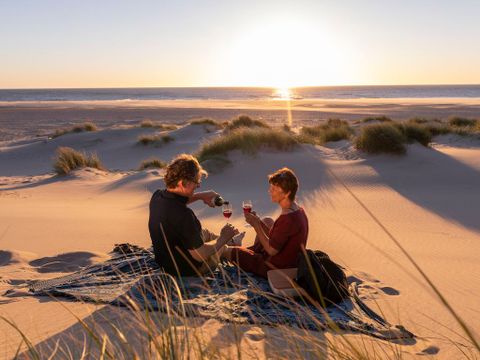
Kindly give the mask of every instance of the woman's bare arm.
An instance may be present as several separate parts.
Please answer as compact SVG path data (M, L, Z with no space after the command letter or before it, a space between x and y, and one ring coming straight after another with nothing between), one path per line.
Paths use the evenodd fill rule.
M267 253L267 254L271 256L276 256L274 255L278 254L278 250L271 246L270 244L270 240L268 236L265 231L266 228L269 232L269 227L265 224L257 217L258 221L254 221L252 225L254 228L258 236L260 242Z

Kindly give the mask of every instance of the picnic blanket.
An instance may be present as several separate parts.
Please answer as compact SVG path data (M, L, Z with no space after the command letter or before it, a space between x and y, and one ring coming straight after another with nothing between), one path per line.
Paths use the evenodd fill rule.
M358 332L387 340L412 338L414 335L398 324L393 326L373 311L359 298L354 281L350 285L351 297L340 304L323 309L300 300L275 295L271 290L267 280L245 272L231 264L223 263L216 269L202 278L187 277L177 278L163 272L157 264L151 251L127 244L122 244L115 247L112 258L105 262L89 266L69 275L47 280L33 280L28 282L29 294L39 296L67 297L75 300L109 304L118 306L167 312L177 316L197 316L244 324L287 325L317 331L331 329Z

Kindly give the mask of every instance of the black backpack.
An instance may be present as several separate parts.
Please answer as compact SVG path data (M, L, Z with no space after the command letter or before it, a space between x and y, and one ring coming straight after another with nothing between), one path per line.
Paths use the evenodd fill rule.
M302 252L299 257L296 281L299 286L303 288L312 299L315 300L323 307L333 304L337 304L349 296L348 285L345 273L339 265L332 261L326 253L318 250L314 251L308 249Z

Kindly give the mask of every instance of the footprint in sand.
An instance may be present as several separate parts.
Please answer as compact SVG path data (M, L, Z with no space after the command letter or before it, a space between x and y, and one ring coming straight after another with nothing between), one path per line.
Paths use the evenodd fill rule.
M387 287L380 287L379 289L385 293L385 294L389 295L393 295L395 296L400 294L401 293L397 290L391 287L385 286Z
M371 275L363 272L358 273L362 278L357 277L353 275L349 275L347 278L348 284L356 283L360 292L360 298L365 299L372 295L376 295L382 292L387 295L395 296L400 295L400 291L392 287L388 286L380 286L381 281L375 278Z
M416 353L416 355L424 356L427 355L433 355L437 354L440 350L438 347L434 346L430 346L424 349L420 352Z
M363 280L355 276L351 275L347 277L347 282L350 284L354 282L358 284L362 284L363 282Z
M358 287L362 290L368 290L369 295L370 294L378 294L381 292L380 291L387 295L396 296L400 294L401 293L397 290L393 288L388 286L378 287L367 284L362 284Z
M256 327L254 327L245 332L243 336L247 339L251 340L252 341L260 341L265 339L265 333L261 330L263 329Z
M6 282L11 285L17 286L22 284L26 284L27 282L27 280L21 279L9 279L11 280L7 280Z
M372 282L376 283L380 283L380 280L379 280L375 278L371 275L363 272L360 272L359 275L366 280Z

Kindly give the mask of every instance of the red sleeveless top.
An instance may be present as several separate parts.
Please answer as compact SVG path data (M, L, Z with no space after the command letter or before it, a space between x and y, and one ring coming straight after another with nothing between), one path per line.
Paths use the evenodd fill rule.
M308 220L303 208L301 208L290 213L280 215L274 223L269 233L269 244L279 252L273 256L269 256L260 244L254 247L253 251L262 253L265 262L270 263L275 268L282 269L296 267L297 265L298 256L301 252L301 246L306 247L308 235Z

